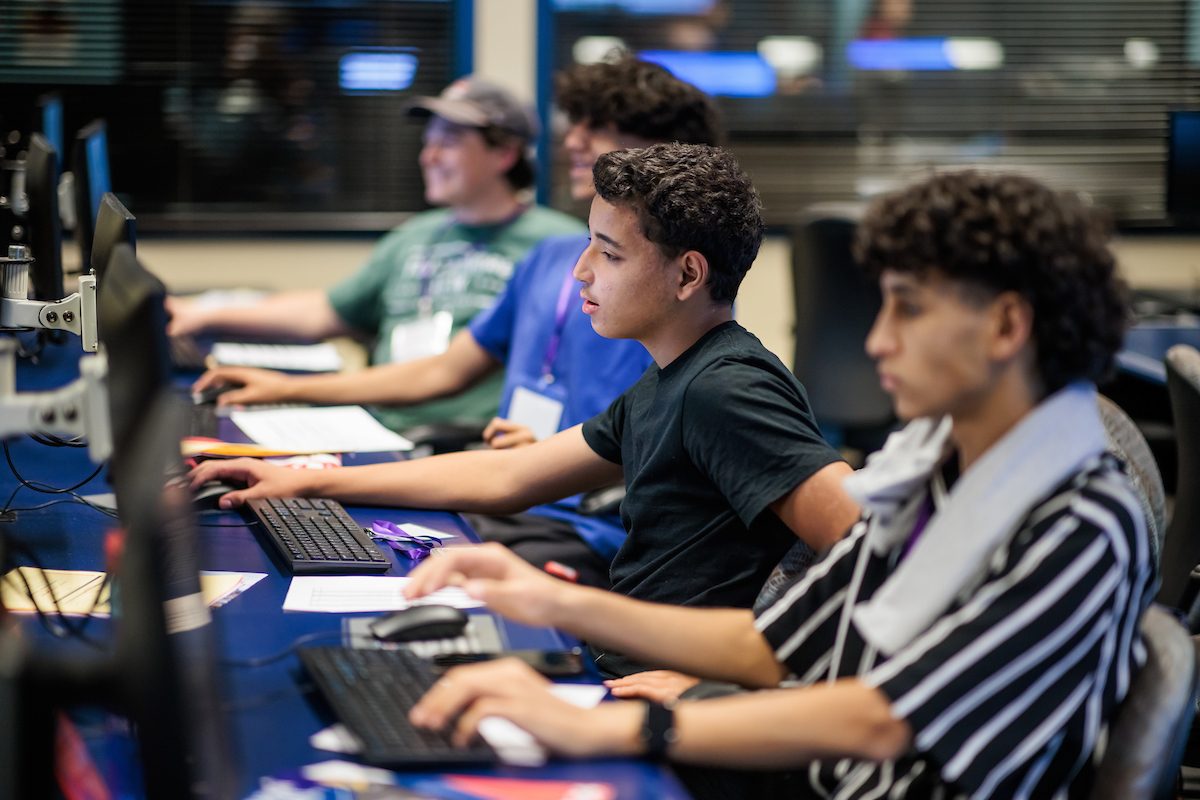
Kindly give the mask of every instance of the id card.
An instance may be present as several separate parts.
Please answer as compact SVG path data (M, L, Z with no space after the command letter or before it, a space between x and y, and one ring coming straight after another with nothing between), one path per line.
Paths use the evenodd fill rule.
M453 321L453 315L448 311L443 310L429 315L424 315L410 321L400 323L392 328L390 355L392 363L404 362L445 352L449 344Z
M507 418L512 421L528 427L539 441L548 438L558 432L563 412L563 402L521 386L516 386L510 400Z

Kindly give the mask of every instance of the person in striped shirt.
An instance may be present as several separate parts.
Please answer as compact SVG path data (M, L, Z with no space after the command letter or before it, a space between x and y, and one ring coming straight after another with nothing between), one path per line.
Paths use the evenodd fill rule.
M782 771L773 789L803 798L989 798L1086 796L1111 718L1145 656L1137 625L1156 585L1143 515L1120 465L1107 454L1093 384L1111 368L1126 320L1124 292L1102 227L1082 204L1025 177L965 172L938 175L876 202L860 227L858 249L863 265L879 276L885 302L865 344L905 426L844 485L865 511L847 535L760 612L658 606L550 580L498 548L462 548L430 561L413 575L412 596L455 583L499 612L524 622L558 627L648 660L755 690L714 699L676 702L650 677L617 680L623 695L650 698L580 711L549 696L543 679L513 663L500 662L452 671L411 711L414 724L436 728L452 725L465 741L483 716L508 716L555 752L573 756L652 754L686 764Z

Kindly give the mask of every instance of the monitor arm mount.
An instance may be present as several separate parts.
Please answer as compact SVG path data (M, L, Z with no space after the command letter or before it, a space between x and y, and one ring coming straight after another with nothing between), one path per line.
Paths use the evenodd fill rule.
M80 377L64 387L46 392L17 392L15 385L16 342L11 338L1 338L0 343L0 439L22 434L33 433L72 437L87 436L89 457L97 465L112 455L112 442L107 385L107 362L105 353L82 357L79 362Z
M3 285L0 289L0 330L16 330L37 328L68 331L81 337L83 350L96 353L98 342L96 299L96 277L90 274L79 277L79 291L54 302L28 300L29 267L33 259L24 245L9 245L8 258L0 258Z

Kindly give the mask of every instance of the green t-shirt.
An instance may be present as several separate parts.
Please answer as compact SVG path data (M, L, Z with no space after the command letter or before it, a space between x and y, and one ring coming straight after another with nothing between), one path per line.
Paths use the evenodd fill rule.
M393 327L418 318L423 284L426 284L432 312L449 311L453 318L451 337L467 325L477 312L489 307L510 278L515 265L534 244L549 236L577 233L584 228L579 220L554 210L533 206L512 221L496 225L467 225L455 221L450 210L441 209L420 213L388 234L378 243L366 265L356 274L329 289L329 302L344 323L375 337L371 363L390 363ZM432 422L455 420L487 421L496 413L504 376L499 373L458 395L413 406L376 408L374 412L388 427L397 430Z

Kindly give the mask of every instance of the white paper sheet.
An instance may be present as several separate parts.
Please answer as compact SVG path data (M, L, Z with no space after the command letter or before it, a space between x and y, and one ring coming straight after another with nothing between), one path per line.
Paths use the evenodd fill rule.
M461 589L450 587L439 590L416 601L409 601L401 592L410 579L405 577L383 576L297 576L292 579L283 607L284 611L339 613L374 612L398 610L421 604L449 605L464 609L482 607L482 603L471 598Z
M360 406L332 406L326 407L279 409L275 410L238 410L229 415L235 425L256 443L273 449L296 452L357 452L404 451L411 450L413 446L410 441L387 429Z
M211 356L221 366L242 366L298 372L336 372L343 368L342 358L332 343L305 345L265 344L218 342L213 345Z

